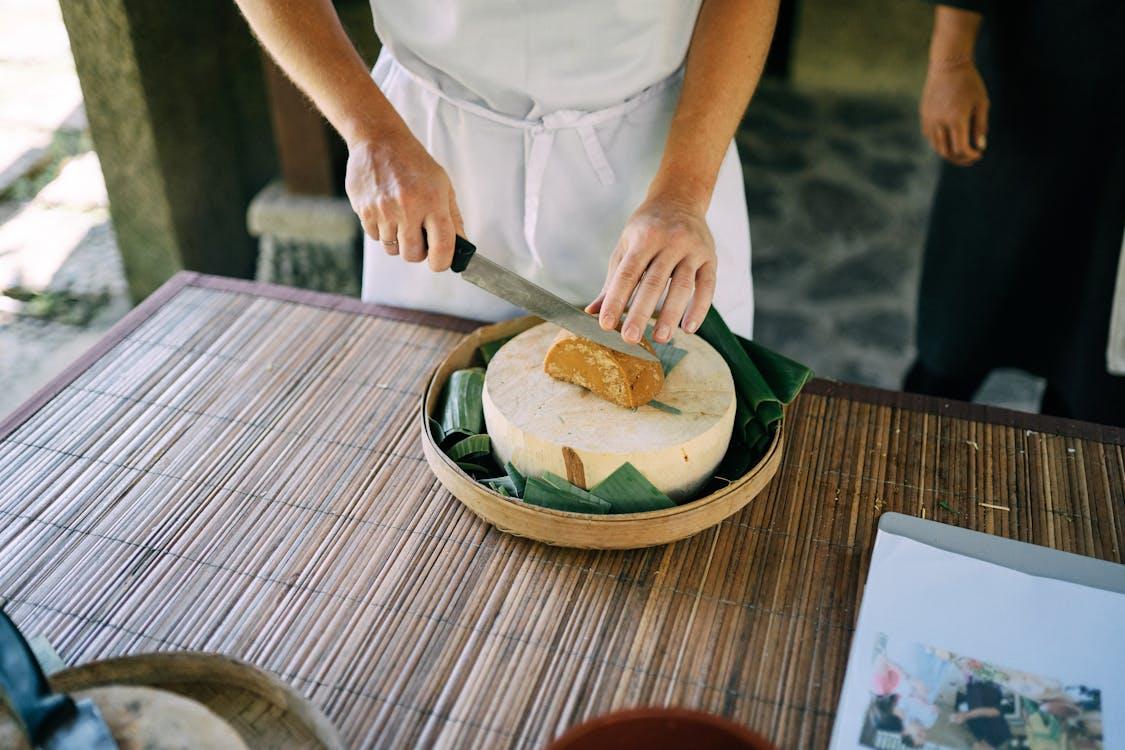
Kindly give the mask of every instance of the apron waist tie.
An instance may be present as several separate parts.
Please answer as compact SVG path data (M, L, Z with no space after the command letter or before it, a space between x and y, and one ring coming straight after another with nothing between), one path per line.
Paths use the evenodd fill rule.
M679 79L679 71L620 103L596 111L560 110L536 119L523 119L502 114L486 107L451 95L443 91L433 82L415 73L392 57L394 64L418 85L450 104L472 114L505 126L524 131L525 149L523 233L534 262L539 268L543 265L536 239L542 184L553 148L557 131L564 129L574 129L582 143L588 162L603 186L613 185L616 181L616 175L597 136L595 126L618 118L660 93Z

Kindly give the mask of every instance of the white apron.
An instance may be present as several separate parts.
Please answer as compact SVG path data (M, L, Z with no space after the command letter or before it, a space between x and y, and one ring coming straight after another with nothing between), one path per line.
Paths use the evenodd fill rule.
M376 82L430 154L450 174L468 238L486 256L581 306L599 293L610 257L628 217L642 202L659 163L680 87L682 64L700 3L647 0L587 0L563 3L534 0L517 4L500 0L372 1L376 27L384 46L373 73ZM369 238L365 239L363 300L495 321L523 312L449 273L433 274L425 264L408 264ZM707 216L719 256L715 305L735 332L750 337L753 319L749 229L740 159L732 142L723 161Z

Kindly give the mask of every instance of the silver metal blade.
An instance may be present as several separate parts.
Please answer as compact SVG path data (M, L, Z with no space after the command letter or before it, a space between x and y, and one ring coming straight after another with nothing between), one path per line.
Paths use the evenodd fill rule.
M89 699L75 701L78 712L68 724L55 728L43 746L47 750L118 750L118 746L111 735L97 706Z
M604 331L599 325L597 318L528 280L476 252L460 275L473 284L499 297L571 332L622 353L647 360L658 361L655 356L638 344L631 344L625 341L617 331Z

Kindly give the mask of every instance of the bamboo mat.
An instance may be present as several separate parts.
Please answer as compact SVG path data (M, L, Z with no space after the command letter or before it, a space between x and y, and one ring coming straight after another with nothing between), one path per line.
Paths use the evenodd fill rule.
M435 326L260 296L250 284L181 284L56 393L33 404L0 444L0 602L28 634L46 634L68 663L143 651L182 649L222 652L270 669L324 708L353 747L538 747L573 723L616 707L673 703L721 713L774 738L783 749L826 746L877 520L882 511L900 511L1120 562L1122 558L1125 462L1121 444L874 403L832 385L817 384L789 410L785 462L766 492L722 525L672 546L624 553L554 549L498 533L475 518L439 487L422 458L417 423L419 397L429 371L461 334Z

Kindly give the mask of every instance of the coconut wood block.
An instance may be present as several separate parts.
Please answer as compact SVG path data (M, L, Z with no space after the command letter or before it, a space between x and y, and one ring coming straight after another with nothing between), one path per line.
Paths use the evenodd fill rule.
M559 327L544 323L518 335L499 350L487 368L483 398L487 429L501 467L510 460L525 475L538 476L548 470L584 488L592 487L628 461L657 487L675 500L689 499L710 478L729 445L736 405L733 381L725 361L700 337L678 336L673 343L688 352L669 374L655 398L681 412L675 415L646 404L632 410L616 405L577 385L555 379L544 371L543 360L559 333Z
M625 552L554 548L497 532L444 491L423 460L418 403L435 367L477 324L362 305L354 300L187 274L166 285L50 387L0 424L0 602L26 634L47 636L70 665L123 654L184 649L225 653L271 671L328 713L350 748L538 748L573 724L617 707L670 704L716 712L748 726L785 748L824 748L828 740L876 525L882 511L903 512L1118 562L1125 552L1125 432L1101 427L820 381L812 383L786 413L784 459L775 477L751 503L722 523L676 544Z

